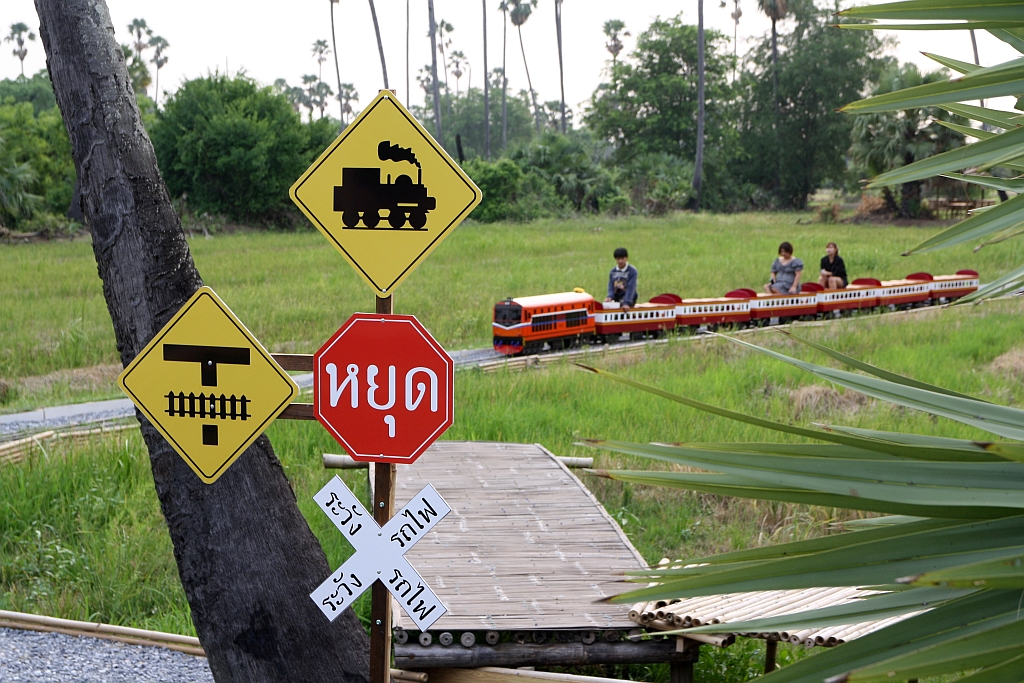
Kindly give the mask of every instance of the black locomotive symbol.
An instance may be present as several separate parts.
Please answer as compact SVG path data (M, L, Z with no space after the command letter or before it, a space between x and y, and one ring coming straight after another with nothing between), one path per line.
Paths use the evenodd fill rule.
M165 397L168 401L167 415L203 419L239 420L246 421L250 416L248 406L253 402L244 395L239 398L234 395L228 396L222 393L218 397L214 392L200 394L169 391ZM250 348L170 344L163 344L163 361L200 363L202 386L217 387L217 365L250 365ZM204 445L217 446L219 442L218 426L214 424L202 424L202 441Z
M346 229L375 229L381 220L381 211L388 211L387 220L392 229L401 229L408 223L412 229L421 230L426 226L428 212L436 208L436 198L427 195L427 189L422 182L422 168L411 149L393 145L388 141L381 141L378 146L378 158L382 161L410 162L417 167L417 178L415 184L409 175L398 175L392 184L390 173L385 183L381 183L381 168L342 168L342 185L334 187L334 211L342 213L342 223Z

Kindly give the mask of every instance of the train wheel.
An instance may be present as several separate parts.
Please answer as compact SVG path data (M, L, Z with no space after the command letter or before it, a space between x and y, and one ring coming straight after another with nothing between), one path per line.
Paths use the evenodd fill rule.
M397 229L403 227L406 223L405 211L394 209L391 210L388 218L388 222L391 227Z
M355 228L359 221L359 213L353 210L347 210L343 212L342 219L343 225L348 228Z
M364 211L362 218L363 224L368 228L374 228L380 223L380 215L378 210L374 210L372 211Z
M425 226L427 221L426 212L418 210L411 212L409 216L409 224L415 229L421 229Z

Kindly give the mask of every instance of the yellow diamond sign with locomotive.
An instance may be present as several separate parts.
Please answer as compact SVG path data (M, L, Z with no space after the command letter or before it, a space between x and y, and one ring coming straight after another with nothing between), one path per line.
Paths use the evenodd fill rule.
M298 393L297 385L209 287L201 287L124 370L119 379L120 387L204 482L214 483L223 473L290 403Z
M387 296L481 201L481 191L390 91L382 91L291 187L290 196L303 213L329 240L380 296Z

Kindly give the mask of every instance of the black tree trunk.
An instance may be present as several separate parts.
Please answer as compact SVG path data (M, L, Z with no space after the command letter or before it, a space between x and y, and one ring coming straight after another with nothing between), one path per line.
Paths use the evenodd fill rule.
M214 485L205 485L139 413L160 504L170 532L179 573L197 631L216 681L361 682L368 681L368 641L359 621L350 610L330 625L307 595L331 572L321 549L299 511L293 493L267 438L262 435ZM35 0L48 69L70 139L86 220L91 229L95 257L122 362L127 364L202 283L158 168L151 142L144 130L121 49L115 41L112 23L104 0Z

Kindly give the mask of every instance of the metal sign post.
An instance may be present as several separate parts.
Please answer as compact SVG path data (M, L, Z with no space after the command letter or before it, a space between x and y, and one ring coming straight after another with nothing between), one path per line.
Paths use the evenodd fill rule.
M371 595L370 670L370 683L390 683L390 666L392 643L392 607L389 593L383 582L378 581L373 583ZM397 466L395 463L378 463L375 467L374 479L373 516L378 525L383 526L392 518L395 499L395 486ZM393 314L394 294L384 297L376 297L376 314Z
M393 321L393 291L481 201L483 195L470 178L398 100L393 91L383 89L292 186L289 197L376 293L376 313ZM345 325L314 357L314 401L310 415L305 407L300 417L317 419L358 459L376 462L372 517L378 527L391 528L397 462L411 462L452 423L454 374L451 359L422 326L410 317L426 347L409 344L404 351L399 339L378 340L377 347L398 349L398 357L369 360L362 365L342 355L359 351L336 343L346 331ZM370 683L390 682L391 634L391 593L398 597L395 587L374 578L371 583ZM422 605L403 602L403 608L423 631L445 610L441 604L431 620L415 613ZM403 377L404 383L396 383L396 367L424 348L431 349L423 356L431 362L414 363ZM339 424L358 425L363 433L343 438ZM338 402L346 382L350 411ZM405 390L405 400L400 407L395 400L400 387ZM330 386L325 406L323 385ZM366 414L367 405L380 413ZM422 580L417 587L430 592Z

